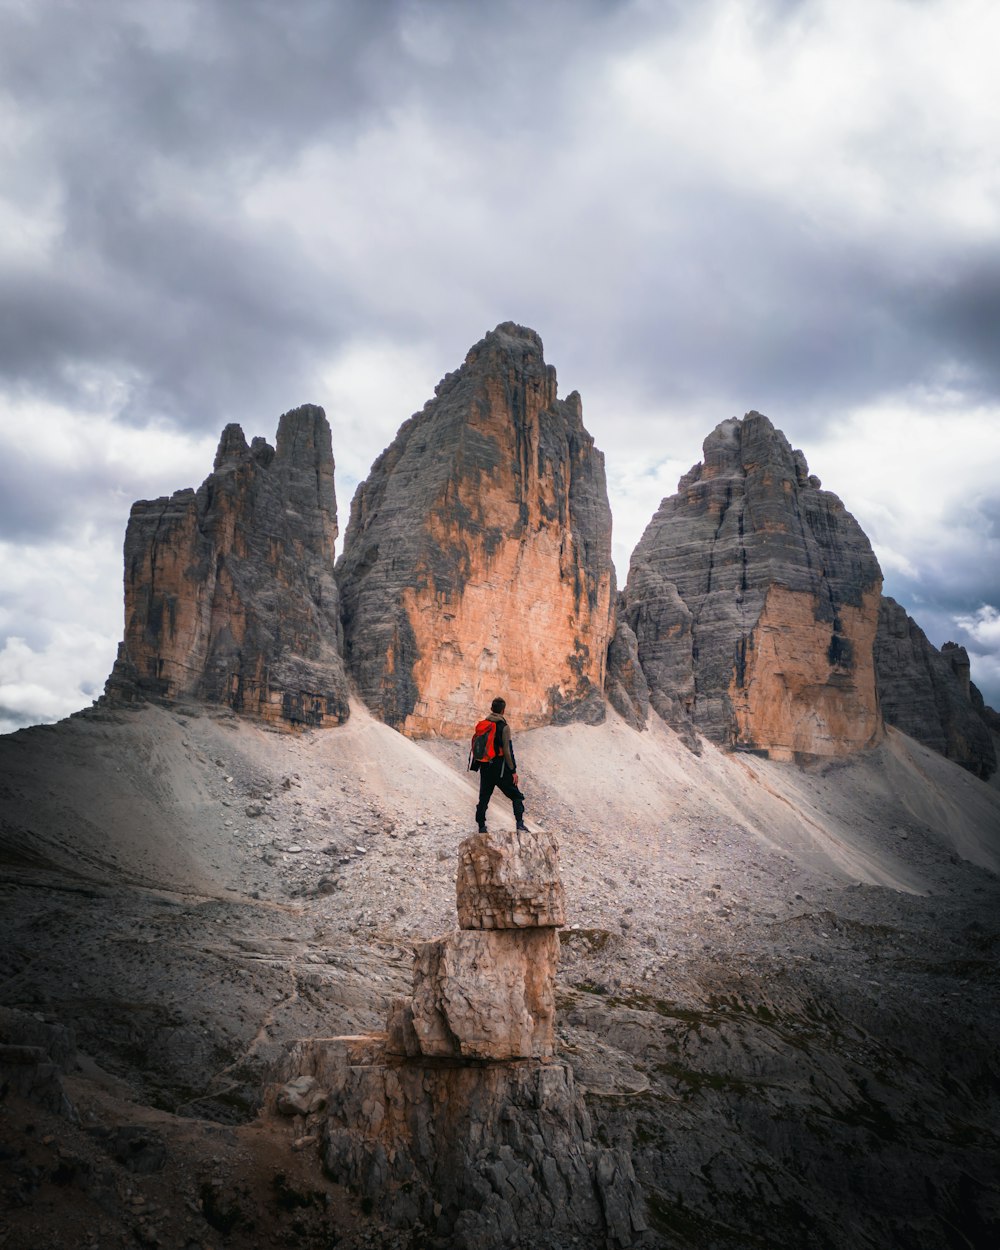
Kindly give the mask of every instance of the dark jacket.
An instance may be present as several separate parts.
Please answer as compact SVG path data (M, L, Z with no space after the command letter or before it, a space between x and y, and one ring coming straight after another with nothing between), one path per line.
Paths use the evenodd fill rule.
M501 734L501 744L506 765L511 773L517 773L517 768L509 725L501 714L491 712L486 719L502 725Z

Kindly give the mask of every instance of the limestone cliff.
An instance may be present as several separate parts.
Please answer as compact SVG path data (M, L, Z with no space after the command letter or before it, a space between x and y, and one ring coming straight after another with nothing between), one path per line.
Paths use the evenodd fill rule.
M765 749L779 759L800 753L824 756L845 754L877 741L883 731L875 687L873 653L882 575L867 538L836 496L809 474L805 459L763 415L753 412L721 423L704 442L704 460L681 479L677 494L664 500L633 553L622 615L636 637L639 658L653 707L696 746L695 731L722 745Z
M211 474L198 489L133 505L125 539L125 636L105 692L112 703L152 697L170 700L187 697L225 705L279 723L338 724L348 716L347 681L343 663L337 587L333 577L334 545L338 533L330 430L323 409L308 404L281 416L274 448L258 436L249 447L239 426L231 423L223 432Z
M385 721L411 735L465 735L472 716L503 692L520 727L604 718L603 688L614 588L610 549L611 525L603 459L583 425L579 395L557 399L555 370L544 362L541 339L533 331L505 322L473 347L460 370L446 376L422 411L409 418L356 493L337 575L343 606L347 662L367 704Z
M921 629L892 598L882 598L875 647L876 673L884 720L985 780L996 771L997 761L988 719L992 710L985 707L979 691L971 681L968 655L965 648L948 642L940 651L930 643Z

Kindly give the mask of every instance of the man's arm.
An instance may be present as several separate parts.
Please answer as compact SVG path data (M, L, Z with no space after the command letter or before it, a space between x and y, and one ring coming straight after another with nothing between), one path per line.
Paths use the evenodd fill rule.
M509 725L505 722L502 734L502 744L505 758L509 769L513 776L514 784L517 785L517 767L513 749L511 734Z

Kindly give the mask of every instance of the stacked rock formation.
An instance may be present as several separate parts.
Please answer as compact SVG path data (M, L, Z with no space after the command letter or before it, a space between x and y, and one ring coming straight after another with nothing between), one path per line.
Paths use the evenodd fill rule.
M893 599L885 597L881 602L878 631L875 644L876 669L882 712L887 722L985 780L996 771L997 761L989 719L997 714L985 707L981 694L971 681L969 659L965 648L948 642L940 651L930 643L921 629Z
M356 492L337 574L343 605L347 662L366 704L383 720L410 735L465 736L471 708L486 706L501 687L524 728L579 719L594 723L604 719L603 689L614 593L610 518L603 459L583 425L579 395L557 399L555 370L544 362L541 339L531 330L506 322L473 347L460 370L446 376L422 411L407 421Z
M874 676L873 654L882 575L866 536L838 499L810 475L805 459L765 417L752 411L744 419L724 421L704 442L704 460L681 479L677 494L664 500L632 555L622 617L636 637L637 652L652 706L695 747L697 732L720 745L766 750L777 758L842 755L876 742L882 733ZM608 673L620 703L630 683L627 665L618 661ZM619 641L619 653L628 661L628 635Z
M187 698L228 705L278 723L338 724L348 716L347 676L343 665L338 593L333 574L337 521L331 433L323 409L307 404L280 417L275 448L259 437L248 446L240 426L231 423L223 432L212 472L199 489L133 505L125 540L125 636L105 693L110 702L128 702L151 696L168 700Z
M415 948L412 998L394 1003L385 1042L350 1038L303 1042L290 1057L289 1081L279 1098L305 1089L311 1107L322 1107L322 1155L327 1174L368 1200L381 1218L401 1229L420 1222L449 1245L487 1250L512 1244L532 1226L536 1245L631 1246L647 1227L643 1200L627 1150L602 1147L594 1140L588 1113L569 1066L554 1058L554 982L564 904L556 842L550 835L521 833L470 837L460 846L457 894L461 930Z
M497 1060L550 1056L554 1053L554 987L559 948L557 929L565 923L563 891L558 872L558 847L552 835L522 832L513 834L477 834L460 845L457 884L458 931L416 946L412 999L396 1004L390 1017L388 1051L405 1055L449 1056Z

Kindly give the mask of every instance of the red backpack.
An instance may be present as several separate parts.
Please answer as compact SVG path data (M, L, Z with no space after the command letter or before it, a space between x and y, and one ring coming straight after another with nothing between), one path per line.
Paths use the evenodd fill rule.
M496 721L485 719L477 723L474 730L471 744L469 770L478 771L480 765L491 762L502 755L502 731L505 721Z

